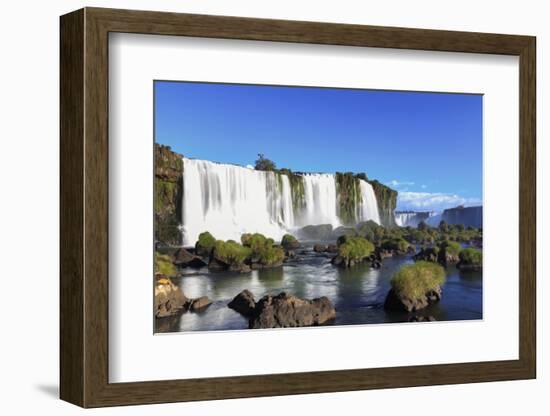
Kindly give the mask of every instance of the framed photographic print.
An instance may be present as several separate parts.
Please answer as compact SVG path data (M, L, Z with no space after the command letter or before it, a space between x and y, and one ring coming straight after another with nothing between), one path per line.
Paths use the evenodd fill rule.
M90 8L61 16L61 398L84 407L91 407L522 379L536 377L535 288L536 201L535 178L535 37Z

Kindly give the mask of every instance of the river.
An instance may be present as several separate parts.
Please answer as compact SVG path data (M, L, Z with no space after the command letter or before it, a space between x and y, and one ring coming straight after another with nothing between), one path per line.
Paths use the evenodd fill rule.
M329 325L345 325L408 322L412 315L434 317L437 321L476 320L482 319L482 271L462 272L452 266L446 268L446 280L441 301L421 311L411 314L384 310L383 306L386 295L390 288L390 280L394 272L402 266L413 262L410 255L398 256L384 259L381 269L373 269L364 263L345 270L334 266L329 262L332 255L314 253L312 249L314 243L306 244L297 252L304 251L295 260L285 263L283 267L253 271L249 273L209 273L206 268L197 270L183 269L181 277L172 280L182 289L186 296L192 298L207 295L214 303L200 313L188 312L170 318L156 319L156 332L204 331L244 329L248 329L248 319L226 306L243 289L249 289L254 295L256 300L267 294L277 294L283 291L307 299L325 296L332 301L336 309L336 319Z

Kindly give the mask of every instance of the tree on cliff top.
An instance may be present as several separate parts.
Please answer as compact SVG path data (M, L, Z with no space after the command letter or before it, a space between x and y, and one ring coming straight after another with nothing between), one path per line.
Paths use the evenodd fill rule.
M255 170L266 171L272 171L276 170L276 166L274 162L269 159L265 158L263 154L259 153L261 154L258 154L258 158L255 162Z

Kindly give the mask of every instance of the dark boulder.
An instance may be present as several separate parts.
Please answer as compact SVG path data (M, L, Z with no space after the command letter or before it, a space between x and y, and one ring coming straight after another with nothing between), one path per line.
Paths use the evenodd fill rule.
M189 310L193 311L195 312L205 308L211 304L212 302L207 296L203 296L195 299L192 299L189 304Z
M345 259L342 256L338 255L331 259L331 263L336 266L340 266L344 264L345 263Z
M253 294L248 290L246 289L241 292L230 302L229 301L228 307L243 315L247 317L251 316L253 311L255 307L255 300Z
M341 226L336 228L332 231L331 238L332 240L337 239L342 236L349 236L353 237L359 235L354 227L349 227Z
M289 234L285 234L282 239L281 244L282 247L287 250L294 250L299 248L300 244L298 240L293 236Z
M333 228L331 224L322 224L320 225L309 225L302 228L298 230L298 234L300 238L308 240L328 240L330 239Z
M430 305L439 301L442 293L441 288L436 289L438 290L431 290L421 297L413 299L397 294L394 288L390 290L385 300L384 307L385 309L396 310L411 312L417 311L425 308Z
M184 248L179 248L174 254L174 260L173 262L176 266L183 267L200 268L206 266L207 264L202 258L191 253Z
M283 292L275 296L267 295L260 299L256 304L249 322L249 327L253 329L315 326L324 324L335 318L336 312L334 307L328 298L324 297L311 300L304 300Z
M326 252L331 253L338 253L338 246L335 244L329 244L327 247Z
M323 252L327 251L327 246L322 244L315 244L313 248L313 251L319 253L325 253Z

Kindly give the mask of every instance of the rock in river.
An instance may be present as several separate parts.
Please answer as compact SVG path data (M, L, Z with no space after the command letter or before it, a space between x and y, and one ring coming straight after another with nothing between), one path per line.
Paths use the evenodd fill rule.
M180 288L173 284L171 280L163 275L157 274L154 293L154 303L155 317L160 318L175 315L181 311L187 304L188 300Z
M189 309L192 311L198 311L205 308L211 304L212 302L207 296L203 296L198 298L190 300Z
M179 248L174 254L174 264L181 267L185 267L200 268L206 266L206 262L202 258L191 253L184 248Z
M323 253L327 251L327 246L322 244L315 244L313 248L314 252L321 253Z
M404 296L398 295L394 289L389 290L384 306L387 309L396 310L400 310L408 312L414 312L425 308L430 305L439 301L442 293L441 288L436 289L438 290L431 290L421 297L413 299Z
M249 327L253 329L315 326L324 324L335 318L336 312L334 307L328 298L324 297L308 300L301 299L283 292L275 296L267 295L260 299L256 304L249 321Z
M249 290L245 289L236 296L228 305L230 308L247 317L251 315L255 307L255 302L253 294Z

